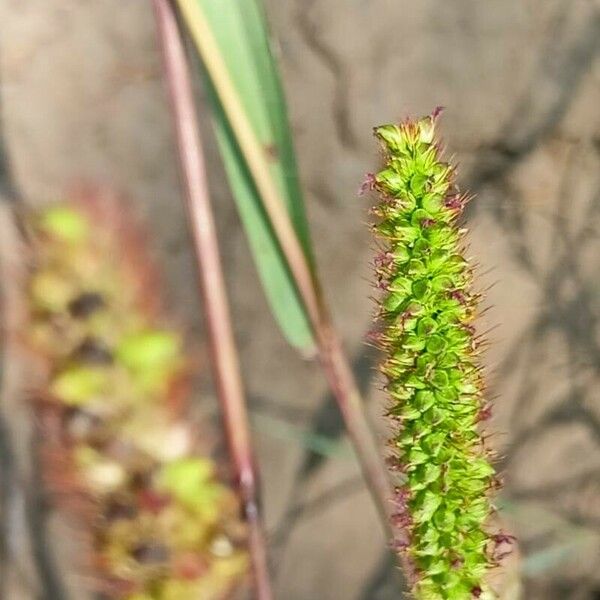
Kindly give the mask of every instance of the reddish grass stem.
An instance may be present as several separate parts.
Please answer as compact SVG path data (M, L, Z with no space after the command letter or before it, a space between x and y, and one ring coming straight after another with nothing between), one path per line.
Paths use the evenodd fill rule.
M392 533L389 523L391 490L387 473L367 419L362 400L339 338L334 328L316 278L269 171L266 155L256 136L246 115L209 25L199 4L193 0L176 0L186 19L187 24L233 129L261 197L263 204L304 304L317 342L320 360L330 387L335 397L362 468L363 473L387 534Z
M187 61L173 6L169 0L153 0L160 44L176 134L180 166L185 190L187 211L199 270L200 288L207 327L215 382L222 409L229 450L234 466L245 517L249 527L249 542L256 594L258 600L270 600L272 596L267 563L267 555L262 521L259 509L259 482L252 449L244 394L230 316L208 188L202 149Z

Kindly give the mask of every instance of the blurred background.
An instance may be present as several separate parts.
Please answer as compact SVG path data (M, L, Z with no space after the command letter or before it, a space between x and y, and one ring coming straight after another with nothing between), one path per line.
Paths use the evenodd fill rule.
M438 104L446 107L441 126L449 151L460 164L462 186L477 195L468 212L472 255L477 257L489 307L480 330L490 329L488 354L490 395L496 396L493 425L506 485L500 500L506 523L518 535L527 600L600 599L600 120L600 6L596 0L420 0L266 0L266 5L282 71L314 243L325 292L382 440L387 433L379 418L384 400L374 382L375 355L363 342L370 323L368 199L356 197L363 174L376 168L378 157L372 126L430 112ZM37 206L62 198L69 186L82 180L108 184L125 193L151 231L152 244L166 273L168 304L201 350L203 333L152 11L148 0L0 0L0 179L3 215L13 205ZM265 512L270 539L276 597L288 600L386 600L399 597L380 527L318 364L299 357L284 341L267 308L202 107L199 112L209 141L206 150L223 258L263 479ZM6 599L48 598L55 577L69 577L72 536L56 514L46 515L50 533L41 540L23 525L31 516L17 498L2 515L5 553L2 569L17 579ZM0 441L3 498L17 481L36 482L27 476L27 409L10 394L28 365L4 365ZM218 418L207 366L198 395L208 416ZM3 231L2 251L20 244Z

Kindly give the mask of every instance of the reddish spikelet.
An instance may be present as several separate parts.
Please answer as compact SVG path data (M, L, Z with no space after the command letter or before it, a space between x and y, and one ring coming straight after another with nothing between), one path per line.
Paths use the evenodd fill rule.
M88 569L97 589L110 599L167 598L172 594L222 600L241 584L246 572L245 529L239 519L239 505L233 493L216 479L216 464L202 456L199 432L188 422L189 366L182 353L178 334L161 326L160 277L146 249L146 235L116 196L100 190L80 190L76 202L54 207L33 218L35 258L28 292L31 303L28 346L43 359L49 387L33 394L41 442L40 455L46 486L53 502L74 519L90 553L81 560L80 569Z

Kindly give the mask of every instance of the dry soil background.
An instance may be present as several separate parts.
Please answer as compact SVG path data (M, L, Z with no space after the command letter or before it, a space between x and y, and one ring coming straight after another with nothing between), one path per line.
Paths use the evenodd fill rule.
M491 306L481 329L500 324L489 336L493 346L488 354L493 394L498 394L495 422L504 456L506 514L521 539L529 600L600 598L600 277L600 4L592 0L272 0L266 3L280 54L315 245L326 291L374 416L381 401L371 383L373 357L361 342L370 322L366 201L355 196L363 174L377 164L371 126L445 105L444 135L462 165L462 181L479 196L471 206L472 251L479 257ZM0 0L0 90L3 202L35 205L56 199L75 180L107 182L124 191L148 221L167 274L169 299L195 336L201 333L171 135L149 0ZM215 152L210 148L208 159L236 327L263 473L266 515L272 538L277 597L286 600L386 600L396 598L379 528L317 365L299 358L286 346L269 316ZM23 461L27 426L13 399L4 398L1 444L4 573L2 597L59 599L60 579L73 554L71 535L60 525L44 538L39 515L27 526L22 494L31 488ZM323 434L341 441L329 459L311 453L299 439L303 433Z

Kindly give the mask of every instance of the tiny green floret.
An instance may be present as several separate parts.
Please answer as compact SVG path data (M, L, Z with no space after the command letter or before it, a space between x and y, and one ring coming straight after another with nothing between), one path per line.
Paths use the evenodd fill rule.
M472 290L473 269L463 254L464 230L457 223L468 197L459 192L454 182L454 168L442 160L440 146L435 134L438 111L422 120L375 128L375 135L381 141L385 155L385 167L375 175L369 175L365 185L379 193L381 199L372 211L378 220L373 228L383 248L374 261L377 288L382 289L375 342L385 354L381 368L391 402L388 413L393 423L390 465L398 474L393 520L399 534L394 544L407 566L415 599L425 600L464 600L495 597L483 580L487 570L497 562L496 546L511 537L488 532L492 508L490 494L499 485L479 425L491 413L483 395L484 385L478 358L479 340L472 325L480 296Z

